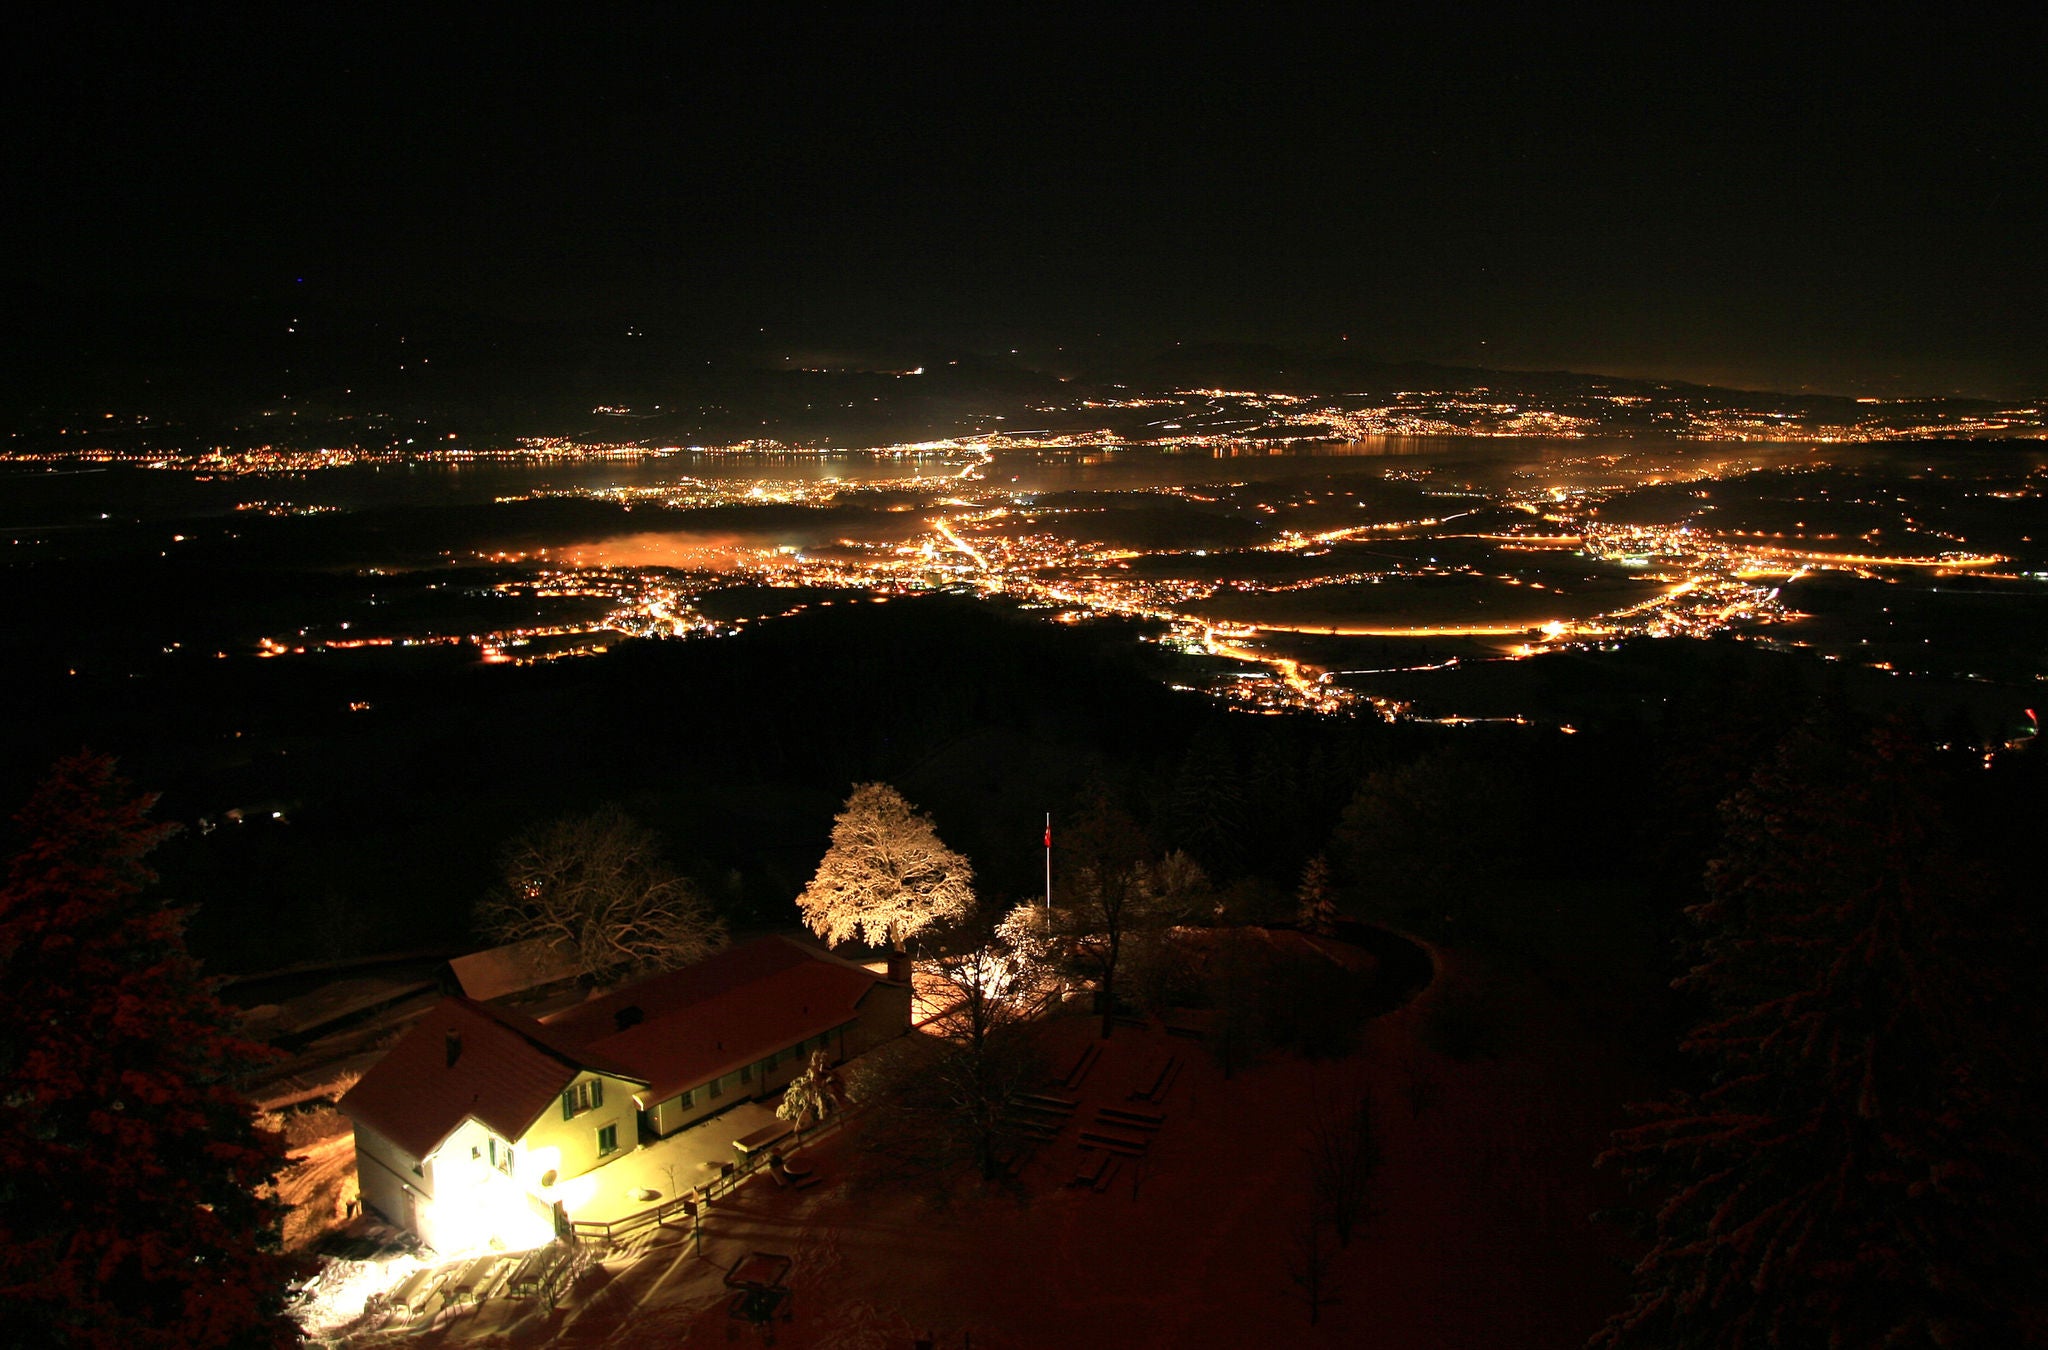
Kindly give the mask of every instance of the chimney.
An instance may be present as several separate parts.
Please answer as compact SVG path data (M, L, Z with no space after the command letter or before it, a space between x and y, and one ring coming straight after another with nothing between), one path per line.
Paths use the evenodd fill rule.
M446 1031L445 1039L446 1063L447 1067L453 1067L461 1055L462 1047L461 1033L457 1030L452 1028Z

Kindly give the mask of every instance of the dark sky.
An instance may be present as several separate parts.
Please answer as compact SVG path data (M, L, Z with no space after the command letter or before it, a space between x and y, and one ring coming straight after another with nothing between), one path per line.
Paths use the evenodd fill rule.
M794 345L1230 339L1352 344L1373 356L1612 371L1840 392L1965 391L2012 397L2048 391L2048 265L2044 265L2044 25L2001 29L1979 12L1873 10L1842 24L1727 28L1654 14L1595 22L1534 9L1432 9L1426 22L1361 10L1337 26L1208 19L1048 23L934 9L909 19L858 7L556 8L552 27L521 26L489 6L434 21L372 18L367 7L306 7L281 15L70 17L13 33L7 76L5 236L16 342L85 322L118 332L131 312L189 302L647 327L720 341L765 327Z

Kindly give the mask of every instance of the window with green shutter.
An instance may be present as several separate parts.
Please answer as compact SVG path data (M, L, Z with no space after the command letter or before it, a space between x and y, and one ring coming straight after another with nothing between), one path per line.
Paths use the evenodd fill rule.
M566 1121L583 1112L599 1108L603 1103L602 1081L594 1079L574 1085L563 1093L563 1117Z

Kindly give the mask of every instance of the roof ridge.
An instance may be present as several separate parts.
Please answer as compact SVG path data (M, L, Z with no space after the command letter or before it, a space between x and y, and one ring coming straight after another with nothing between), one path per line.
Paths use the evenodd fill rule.
M530 1045L575 1070L594 1072L644 1084L646 1080L639 1074L624 1070L606 1055L594 1060L581 1049L572 1048L548 1035L545 1025L522 1014L494 1008L462 995L448 995L449 999L474 1012L482 1014L490 1021L524 1040Z

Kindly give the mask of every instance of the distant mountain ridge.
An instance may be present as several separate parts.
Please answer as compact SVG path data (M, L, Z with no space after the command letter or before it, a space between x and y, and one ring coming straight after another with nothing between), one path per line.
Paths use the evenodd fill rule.
M1228 341L1076 349L889 341L824 349L776 332L700 331L681 315L660 326L511 320L425 308L395 316L368 313L339 298L285 284L271 294L231 298L127 297L83 307L31 282L12 285L4 352L11 378L0 383L0 428L18 446L106 419L132 427L139 416L180 441L289 440L315 426L369 440L410 424L485 439L532 435L709 442L750 436L892 438L953 434L969 423L1028 418L1034 409L1126 392L1217 388L1306 395L1498 392L1508 398L1620 408L1615 397L1782 411L1814 422L1855 422L1859 401L1846 396L1756 391L1563 370L1515 370L1376 358L1347 351ZM1925 399L1957 415L1990 414L2002 405L1984 399Z

